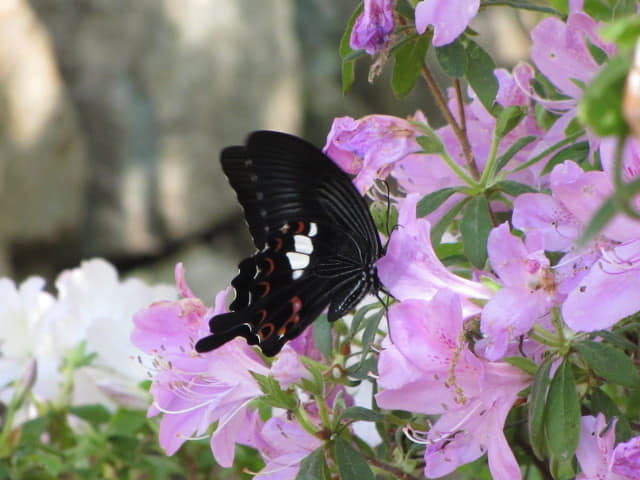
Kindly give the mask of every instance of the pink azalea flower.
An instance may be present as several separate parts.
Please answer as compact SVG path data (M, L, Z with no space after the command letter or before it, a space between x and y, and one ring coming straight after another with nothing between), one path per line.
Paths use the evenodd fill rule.
M466 346L461 304L458 296L447 290L440 290L430 302L419 300L408 300L392 306L389 311L390 341L386 340L379 359L378 369L379 375L378 383L383 390L376 395L377 404L386 409L402 409L431 415L442 414L437 422L426 432L413 432L414 440L426 443L425 462L425 477L436 478L451 472L461 465L470 462L487 452L491 474L498 480L516 480L521 478L519 466L504 436L503 429L506 417L517 397L518 392L527 386L531 379L519 370L504 363L488 362L474 355Z
M208 333L208 321L213 315L224 312L227 290L217 294L214 308L207 308L201 300L193 296L185 281L182 265L178 264L176 268L176 282L183 298L175 302L158 302L139 312L134 317L135 328L131 336L132 343L148 354L152 355L155 374L150 392L155 400L148 412L148 417L163 413L159 437L160 444L168 455L174 454L187 439L204 434L212 423L218 421L218 425L211 438L211 449L218 463L229 468L233 463L235 443L252 443L248 437L254 417L247 407L248 403L262 393L250 372L266 375L269 371L254 351L242 339L236 339L209 353L199 355L194 348L195 341Z
M394 27L394 18L393 16L394 0L364 0L363 12L355 21L350 38L350 47L355 50L360 50L364 49L369 55L373 55L378 52L384 50Z
M425 0L417 4L415 11L415 23L417 32L423 34L429 25L434 25L434 32L432 44L437 47L445 45L454 41L458 36L462 34L473 17L477 14L480 4L480 0Z
M640 144L638 140L631 136L626 139L622 152L622 167L621 176L624 183L637 179L640 175ZM620 241L627 241L640 238L640 222L623 214L617 214L605 228L604 234ZM616 138L603 138L600 144L600 157L601 163L611 185L614 185L615 179L615 159L618 142ZM640 212L640 195L636 195L631 201L631 205L636 212Z
M498 360L506 354L509 346L515 344L520 336L528 332L535 322L545 316L556 303L556 296L554 279L549 267L549 261L544 253L541 237L534 234L527 235L526 243L510 233L509 226L506 222L492 230L489 236L487 249L491 265L504 287L492 296L483 309L481 319L481 331L488 337L484 354L488 360Z
M287 343L298 355L301 355L313 360L321 361L322 355L316 346L313 336L313 328L307 328L297 337Z
M640 222L632 222L628 219L616 218L603 231L603 235L582 251L571 251L561 259L555 268L558 293L568 295L562 306L563 319L575 331L591 331L608 328L624 317L640 310L640 299L630 286L640 280ZM550 176L552 197L542 194L525 194L516 199L512 218L514 226L528 233L539 231L543 236L546 250L569 250L604 200L613 192L613 185L606 173L597 171L583 172L581 168L573 162L567 161L553 169ZM602 301L603 296L609 299L606 303Z
M450 272L438 259L431 245L430 234L430 225L428 221L416 218L416 204L420 196L416 194L410 194L404 200L399 209L398 228L392 234L385 256L377 262L378 274L381 281L394 297L400 300L411 299L419 299L430 300L440 288L446 288L461 295L466 316L479 312L479 307L466 299L473 298L488 299L492 293L482 284L458 276Z
M640 479L640 437L637 436L623 443L618 444L615 448L611 457L609 465L611 472L621 475L625 478L636 480Z
M298 423L277 417L271 417L263 426L259 434L259 440L256 447L265 461L265 467L255 476L255 480L294 480L299 472L300 462L309 454L321 446L323 442L303 429Z
M538 154L548 146L565 138L564 131L576 114L578 102L583 95L583 85L589 84L603 66L596 62L589 49L589 42L599 48L610 58L616 51L615 44L602 41L598 34L600 24L581 11L583 2L572 0L570 4L570 13L567 18L566 23L555 17L547 17L536 26L531 33L532 44L531 57L538 70L568 99L554 100L540 98L535 92L532 81L523 81L518 83L525 92L548 110L562 115L542 138L542 147L533 154ZM598 140L590 135L589 140L591 148L596 149Z
M271 371L274 377L283 389L287 389L292 384L297 383L303 378L310 378L311 374L306 368L300 360L298 355L294 349L286 343L282 350L272 364Z
M627 480L630 478L639 478L619 475L611 471L609 466L612 456L615 439L615 419L605 433L607 423L603 414L599 413L597 417L589 416L583 416L581 419L581 433L579 443L576 451L576 455L582 471L574 480Z
M609 56L615 54L616 48L613 43L604 42L599 36L597 31L601 25L586 14L581 11L581 3L573 2L571 11L567 18L566 23L555 17L548 17L541 21L531 32L532 45L531 50L531 58L538 69L560 92L575 101L582 97L582 89L575 81L587 85L602 67L592 56L589 49L589 42L601 49Z
M512 220L514 227L527 233L535 232L543 237L544 249L550 251L566 251L570 249L580 234L583 225L581 221L577 218L560 202L552 196L545 194L530 194L526 193L515 198Z
M562 307L562 312L564 320L571 329L578 331L592 331L609 328L623 318L640 310L640 299L633 285L637 285L640 280L640 239L613 247L604 247L600 252L600 257L582 278L577 286L569 294Z
M385 178L394 163L410 154L422 150L415 138L420 135L408 120L386 115L372 115L355 120L350 117L342 117L334 119L333 123L323 150L327 155L347 173L356 174L354 184L362 194L379 178Z

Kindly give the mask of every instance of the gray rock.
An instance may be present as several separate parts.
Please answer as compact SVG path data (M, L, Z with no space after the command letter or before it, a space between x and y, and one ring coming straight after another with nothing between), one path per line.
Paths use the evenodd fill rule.
M100 255L115 256L152 255L162 251L166 244L209 229L227 215L236 202L219 168L218 151L229 143L242 142L249 129L264 128L297 131L300 115L298 55L293 27L292 4L289 0L108 0L32 0L32 5L51 33L56 49L57 57L83 129L91 163L81 254L85 256Z
M83 138L77 123L73 107L69 100L64 80L59 72L48 32L31 9L27 0L7 0L0 5L0 244L5 247L18 242L29 242L46 237L51 240L65 236L78 228L82 215L86 176L86 157ZM4 273L9 267L5 260L0 268ZM6 249L0 256L7 259Z

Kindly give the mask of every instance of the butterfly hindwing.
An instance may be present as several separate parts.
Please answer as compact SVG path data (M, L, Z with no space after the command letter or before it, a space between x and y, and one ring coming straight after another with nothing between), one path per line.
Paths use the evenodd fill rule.
M316 147L296 137L276 132L255 132L249 138L246 146L235 146L224 149L221 156L222 166L243 207L250 232L258 251L240 263L239 273L231 282L237 296L230 306L230 312L213 317L210 321L211 335L200 340L195 347L199 352L208 351L218 347L236 336L243 336L249 344L258 344L267 356L275 355L287 341L296 337L329 305L328 317L331 322L349 312L365 294L380 288L374 265L382 250L376 229L364 201L345 174Z

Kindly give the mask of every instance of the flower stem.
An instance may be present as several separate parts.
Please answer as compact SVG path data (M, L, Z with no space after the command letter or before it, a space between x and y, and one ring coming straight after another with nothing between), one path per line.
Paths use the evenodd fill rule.
M323 398L318 395L314 395L318 409L318 412L320 416L323 426L329 429L331 428L331 424L326 404Z
M422 72L428 86L435 99L437 105L447 122L450 126L460 145L468 168L473 179L477 181L481 177L474 160L473 153L468 139L465 133L458 124L452 114L447 105L446 101L426 64L422 65Z
M480 180L480 185L485 186L489 183L493 181L494 172L496 163L498 146L500 142L500 138L496 135L494 130L490 151L484 171Z
M562 344L553 334L541 326L536 324L534 324L528 335L528 337L538 342L551 347L555 348L559 348Z
M365 459L372 465L380 469L390 473L396 478L400 480L419 480L418 478L398 468L381 461L377 458L362 454Z
M512 0L484 0L482 7L506 6L522 10L527 10L550 14L562 18L566 17L562 13L557 10L552 8L534 4L520 2Z
M319 432L315 425L311 421L301 405L300 407L293 412L299 424L303 427L305 431L315 436Z

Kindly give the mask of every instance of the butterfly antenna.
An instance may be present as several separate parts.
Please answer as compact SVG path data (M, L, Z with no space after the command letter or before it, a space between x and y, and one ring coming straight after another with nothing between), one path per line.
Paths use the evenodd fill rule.
M385 184L387 192L387 203L386 228L387 238L389 238L392 232L389 221L390 219L391 210L390 189L388 182L385 180L382 182Z
M400 225L396 224L392 227L390 226L391 210L392 206L390 196L390 188L389 183L385 180L382 181L386 187L387 192L386 193L387 210L386 221L387 222L386 226L387 240L383 248L383 254L385 254L387 250L387 247L389 243L391 235L394 231L400 227ZM388 295L392 297L389 292L385 291Z

